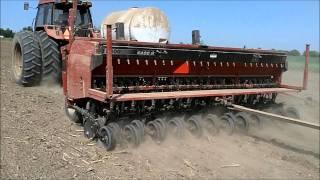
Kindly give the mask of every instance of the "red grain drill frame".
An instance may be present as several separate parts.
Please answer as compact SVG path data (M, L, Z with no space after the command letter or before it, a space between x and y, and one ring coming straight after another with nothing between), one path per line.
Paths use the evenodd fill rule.
M88 92L89 97L103 102L112 101L138 101L142 100L163 99L181 98L204 97L220 97L234 95L254 94L273 93L298 92L307 88L308 74L309 52L309 45L306 45L305 63L303 83L302 87L300 86L293 86L281 84L279 88L269 88L235 89L229 89L207 90L181 91L165 92L141 93L117 94L113 94L113 77L112 54L112 46L111 25L107 25L106 32L107 36L106 41L107 54L106 59L106 92L101 91L93 89L89 89Z

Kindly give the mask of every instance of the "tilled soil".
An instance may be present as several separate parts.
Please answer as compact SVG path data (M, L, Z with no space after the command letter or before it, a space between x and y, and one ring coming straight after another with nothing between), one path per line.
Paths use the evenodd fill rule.
M319 131L279 123L274 128L270 126L263 130L264 137L268 137L311 152L310 154L295 151L255 138L241 134L236 134L232 136L225 136L221 135L215 136L206 135L199 139L187 136L181 140L170 138L159 145L146 136L145 142L135 149L131 148L121 147L112 152L108 152L94 142L90 141L83 136L82 127L70 122L64 113L64 96L60 87L47 85L27 88L16 85L11 78L10 70L11 50L11 41L1 41L1 177L11 179L22 179L26 178L35 179L41 178L46 179L52 178L59 179L142 179L210 179L218 178L245 179L271 178L290 179L319 179ZM315 91L311 89L310 93L298 94L291 96L282 96L278 99L290 105L298 105L299 109L303 110L302 117L310 121L319 123L319 95L314 99L310 98L312 94L319 92L319 85L317 77L320 73L316 73L311 78L313 84L318 84Z

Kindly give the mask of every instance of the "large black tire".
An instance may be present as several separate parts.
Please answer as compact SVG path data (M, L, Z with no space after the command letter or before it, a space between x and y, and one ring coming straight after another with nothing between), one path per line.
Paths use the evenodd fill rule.
M229 116L232 115L228 113L224 113L226 114L220 117L220 122L219 129L220 129L228 135L232 135L234 131L235 127L234 121L233 120L233 116Z
M246 134L248 132L249 128L249 120L250 118L248 114L244 112L237 112L234 116L234 120L235 128L241 132Z
M187 125L187 127L191 133L193 135L198 138L202 136L203 132L203 129L200 123L196 117L194 116L191 117L186 121Z
M39 43L32 32L28 31L22 31L15 34L13 41L12 69L14 79L19 85L26 86L32 86L40 84L42 70L41 53Z
M131 146L136 147L140 144L141 140L137 129L133 124L129 124L125 126L123 130L125 140L130 144L128 145L133 145Z
M204 119L205 119L203 122L204 125L202 126L212 135L217 135L219 132L219 118L214 114L210 114L212 113L208 114Z
M100 143L101 141L103 145L106 149L108 151L114 150L116 147L116 140L114 136L114 132L112 128L111 130L111 127L105 126L100 128L99 133L100 139L99 137Z
M59 48L59 44L49 37L46 32L42 31L38 31L34 33L39 42L40 46L42 61L42 80L46 81L51 80L60 84L61 82L61 68L62 70L61 54Z

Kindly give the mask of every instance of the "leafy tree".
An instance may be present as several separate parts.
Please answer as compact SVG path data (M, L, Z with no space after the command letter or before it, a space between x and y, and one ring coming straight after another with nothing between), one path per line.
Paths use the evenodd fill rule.
M26 26L28 27L25 27L21 30L26 31L33 31L33 28L30 26Z
M295 56L300 56L301 55L299 51L295 49L290 51L289 50L288 55Z
M14 37L14 33L11 29L7 28L7 29L0 28L0 35L5 37L8 38L13 38Z
M277 52L284 53L289 53L289 51L283 50L277 50Z
M301 55L299 51L295 49L294 49L290 51L284 50L280 50L272 49L272 50L282 53L286 53L291 56L300 56Z

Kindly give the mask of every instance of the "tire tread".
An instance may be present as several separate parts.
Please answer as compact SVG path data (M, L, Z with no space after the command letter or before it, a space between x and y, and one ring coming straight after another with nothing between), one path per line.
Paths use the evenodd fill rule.
M16 34L13 41L14 41L14 47L18 44L20 45L21 49L23 65L21 76L16 79L17 83L22 85L25 86L34 86L39 84L41 80L42 65L41 58L41 53L38 40L34 36L33 32L29 31L23 31L16 33Z

